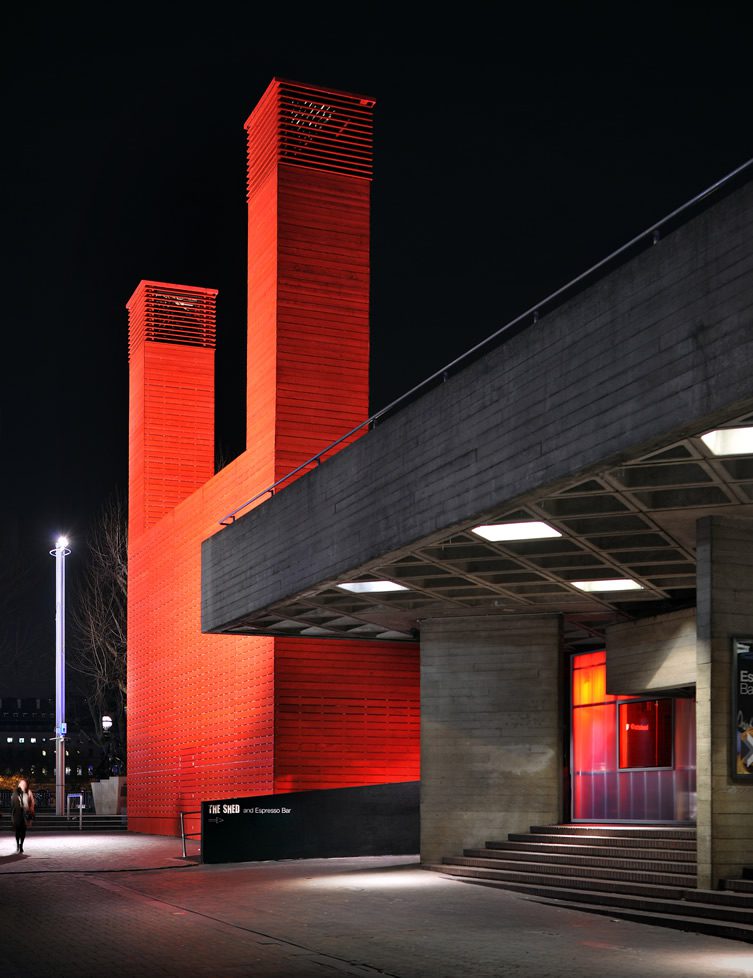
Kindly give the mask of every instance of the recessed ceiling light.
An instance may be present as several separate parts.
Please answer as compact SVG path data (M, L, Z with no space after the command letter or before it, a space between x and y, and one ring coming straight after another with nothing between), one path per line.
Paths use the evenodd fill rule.
M642 590L643 586L633 579L625 578L611 579L583 581L576 581L570 582L573 586L585 592L608 592L619 591Z
M478 526L472 529L472 532L492 542L530 540L563 536L560 532L553 527L542 521L527 521L521 522L502 523Z
M337 584L337 587L355 593L363 593L386 592L408 590L405 586L388 580L379 580L375 581L355 582Z
M721 456L730 455L753 454L753 427L739 427L714 430L702 435L701 439L713 454Z

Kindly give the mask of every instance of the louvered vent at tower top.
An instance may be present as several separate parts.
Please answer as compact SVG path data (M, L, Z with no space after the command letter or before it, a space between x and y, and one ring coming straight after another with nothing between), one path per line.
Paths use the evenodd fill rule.
M374 100L368 97L274 79L245 124L248 135L248 195L252 195L275 165L281 163L368 179L372 176L372 141Z
M137 347L145 341L214 348L216 340L216 302L217 290L197 287L187 287L158 282L142 281L127 306L129 313L129 359Z

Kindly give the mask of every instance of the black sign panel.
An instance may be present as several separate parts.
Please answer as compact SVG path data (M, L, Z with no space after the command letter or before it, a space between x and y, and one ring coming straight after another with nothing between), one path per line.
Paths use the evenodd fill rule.
M733 663L732 680L733 685L732 710L733 741L732 746L732 776L735 780L753 782L753 638L732 638Z
M202 802L202 860L211 863L346 856L415 854L419 852L419 781L359 787L298 792Z

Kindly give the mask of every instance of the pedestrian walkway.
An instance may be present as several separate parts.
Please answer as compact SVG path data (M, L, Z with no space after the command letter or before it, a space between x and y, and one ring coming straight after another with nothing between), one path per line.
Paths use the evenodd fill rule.
M196 859L184 860L182 856L181 839L122 832L35 832L32 826L26 837L23 854L16 854L14 836L9 832L0 834L0 876L7 874L50 872L116 872L178 867L195 864ZM189 856L197 853L199 847L189 842L187 850Z
M188 863L180 858L180 840L140 835L67 834L54 840L30 834L25 859L0 861L0 903L3 907L5 972L27 978L133 978L311 978L361 976L400 978L753 978L753 945L666 929L539 903L530 897L468 884L420 868L415 857L369 857L214 865Z

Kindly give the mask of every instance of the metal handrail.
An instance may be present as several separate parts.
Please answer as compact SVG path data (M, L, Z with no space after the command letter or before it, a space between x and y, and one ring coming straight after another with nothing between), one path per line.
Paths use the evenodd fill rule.
M180 818L180 822L182 845L182 857L187 859L186 840L197 838L201 841L201 831L193 833L186 833L184 817L194 815L201 815L201 810L196 811L189 811L185 812L181 811L179 814Z
M319 465L326 454L367 426L372 428L377 421L417 393L440 378L446 380L449 372L464 362L531 315L534 323L538 320L541 309L560 298L586 279L649 236L655 245L659 240L661 229L669 222L721 188L753 165L753 157L745 162L632 238L627 242L501 327L443 367L439 369L386 406L373 414L355 427L219 520L220 525L229 525L234 522L238 514L268 494L273 495L278 487L312 464Z
M77 798L79 802L78 806L79 820L79 831L82 831L83 823L83 815L85 806L83 793L68 793L66 801L66 818L69 822L71 819L71 800Z

